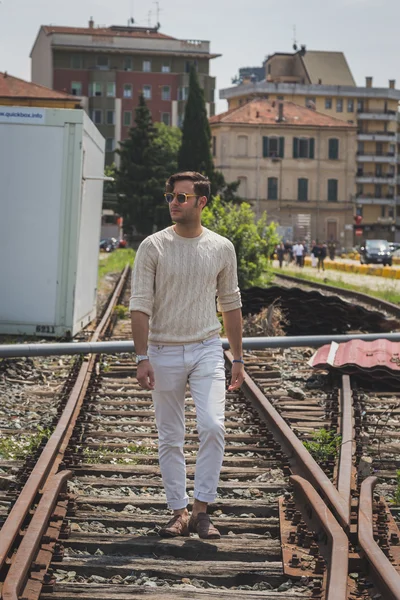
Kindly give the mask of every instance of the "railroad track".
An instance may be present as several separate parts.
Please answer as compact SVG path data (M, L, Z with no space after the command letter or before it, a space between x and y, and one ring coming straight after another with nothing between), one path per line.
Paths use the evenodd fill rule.
M121 600L146 596L150 600L180 598L277 598L288 600L301 597L336 599L377 597L378 590L384 599L400 598L396 529L383 497L373 501L373 480L358 478L370 424L365 418L366 395L359 390L353 394L348 376L335 385L325 377L316 378L305 363L303 350L246 352L247 381L240 392L227 394L226 417L226 453L220 481L218 501L210 508L223 539L209 542L197 538L161 539L156 532L168 517L157 461L156 434L150 394L140 389L135 380L135 368L130 355L91 357L84 361L60 420L32 471L0 532L1 595L6 600L26 599L65 600L78 597ZM342 434L340 453L315 462L302 443L311 440L315 431L323 429ZM186 409L187 432L185 450L188 467L188 491L192 494L197 438L193 403L188 393ZM110 335L113 304L120 303L126 283L122 281L95 336ZM130 338L129 322L121 320L111 334L118 339ZM374 519L381 550L372 537L370 523ZM226 364L229 371L232 356L226 351ZM391 474L396 462L384 463Z

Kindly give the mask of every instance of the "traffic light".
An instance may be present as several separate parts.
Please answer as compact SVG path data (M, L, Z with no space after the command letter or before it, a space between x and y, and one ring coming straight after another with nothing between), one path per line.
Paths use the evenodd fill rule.
M355 215L354 218L355 224L356 226L360 226L362 222L363 217L360 215Z

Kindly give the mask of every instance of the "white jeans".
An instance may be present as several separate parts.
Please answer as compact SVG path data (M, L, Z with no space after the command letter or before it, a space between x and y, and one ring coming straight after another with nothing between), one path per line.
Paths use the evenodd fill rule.
M149 345L148 353L155 375L155 388L152 393L159 436L159 460L162 477L169 508L174 510L186 507L188 503L188 497L186 491L186 468L184 455L185 421L185 389L188 381L196 409L197 429L200 443L196 463L194 498L207 503L215 500L224 451L225 373L222 345L219 336L202 342L182 345L164 346Z

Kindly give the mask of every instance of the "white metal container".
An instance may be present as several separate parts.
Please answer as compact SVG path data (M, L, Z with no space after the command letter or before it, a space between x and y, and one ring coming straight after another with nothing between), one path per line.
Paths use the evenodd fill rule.
M24 107L0 107L0 334L21 334L57 337L73 336L96 316L97 277L103 186L105 140L83 110L43 109Z

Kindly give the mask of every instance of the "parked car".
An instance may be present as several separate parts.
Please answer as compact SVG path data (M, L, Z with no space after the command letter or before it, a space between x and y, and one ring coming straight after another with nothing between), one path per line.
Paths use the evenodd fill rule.
M100 241L100 250L106 252L112 252L117 246L117 240L114 238L105 238Z
M359 251L360 253L360 260L361 264L367 264L371 263L387 265L392 266L392 252L389 245L388 241L384 240L366 240L363 245L362 244Z
M393 253L400 250L400 243L393 242L389 242L389 246L392 252Z

